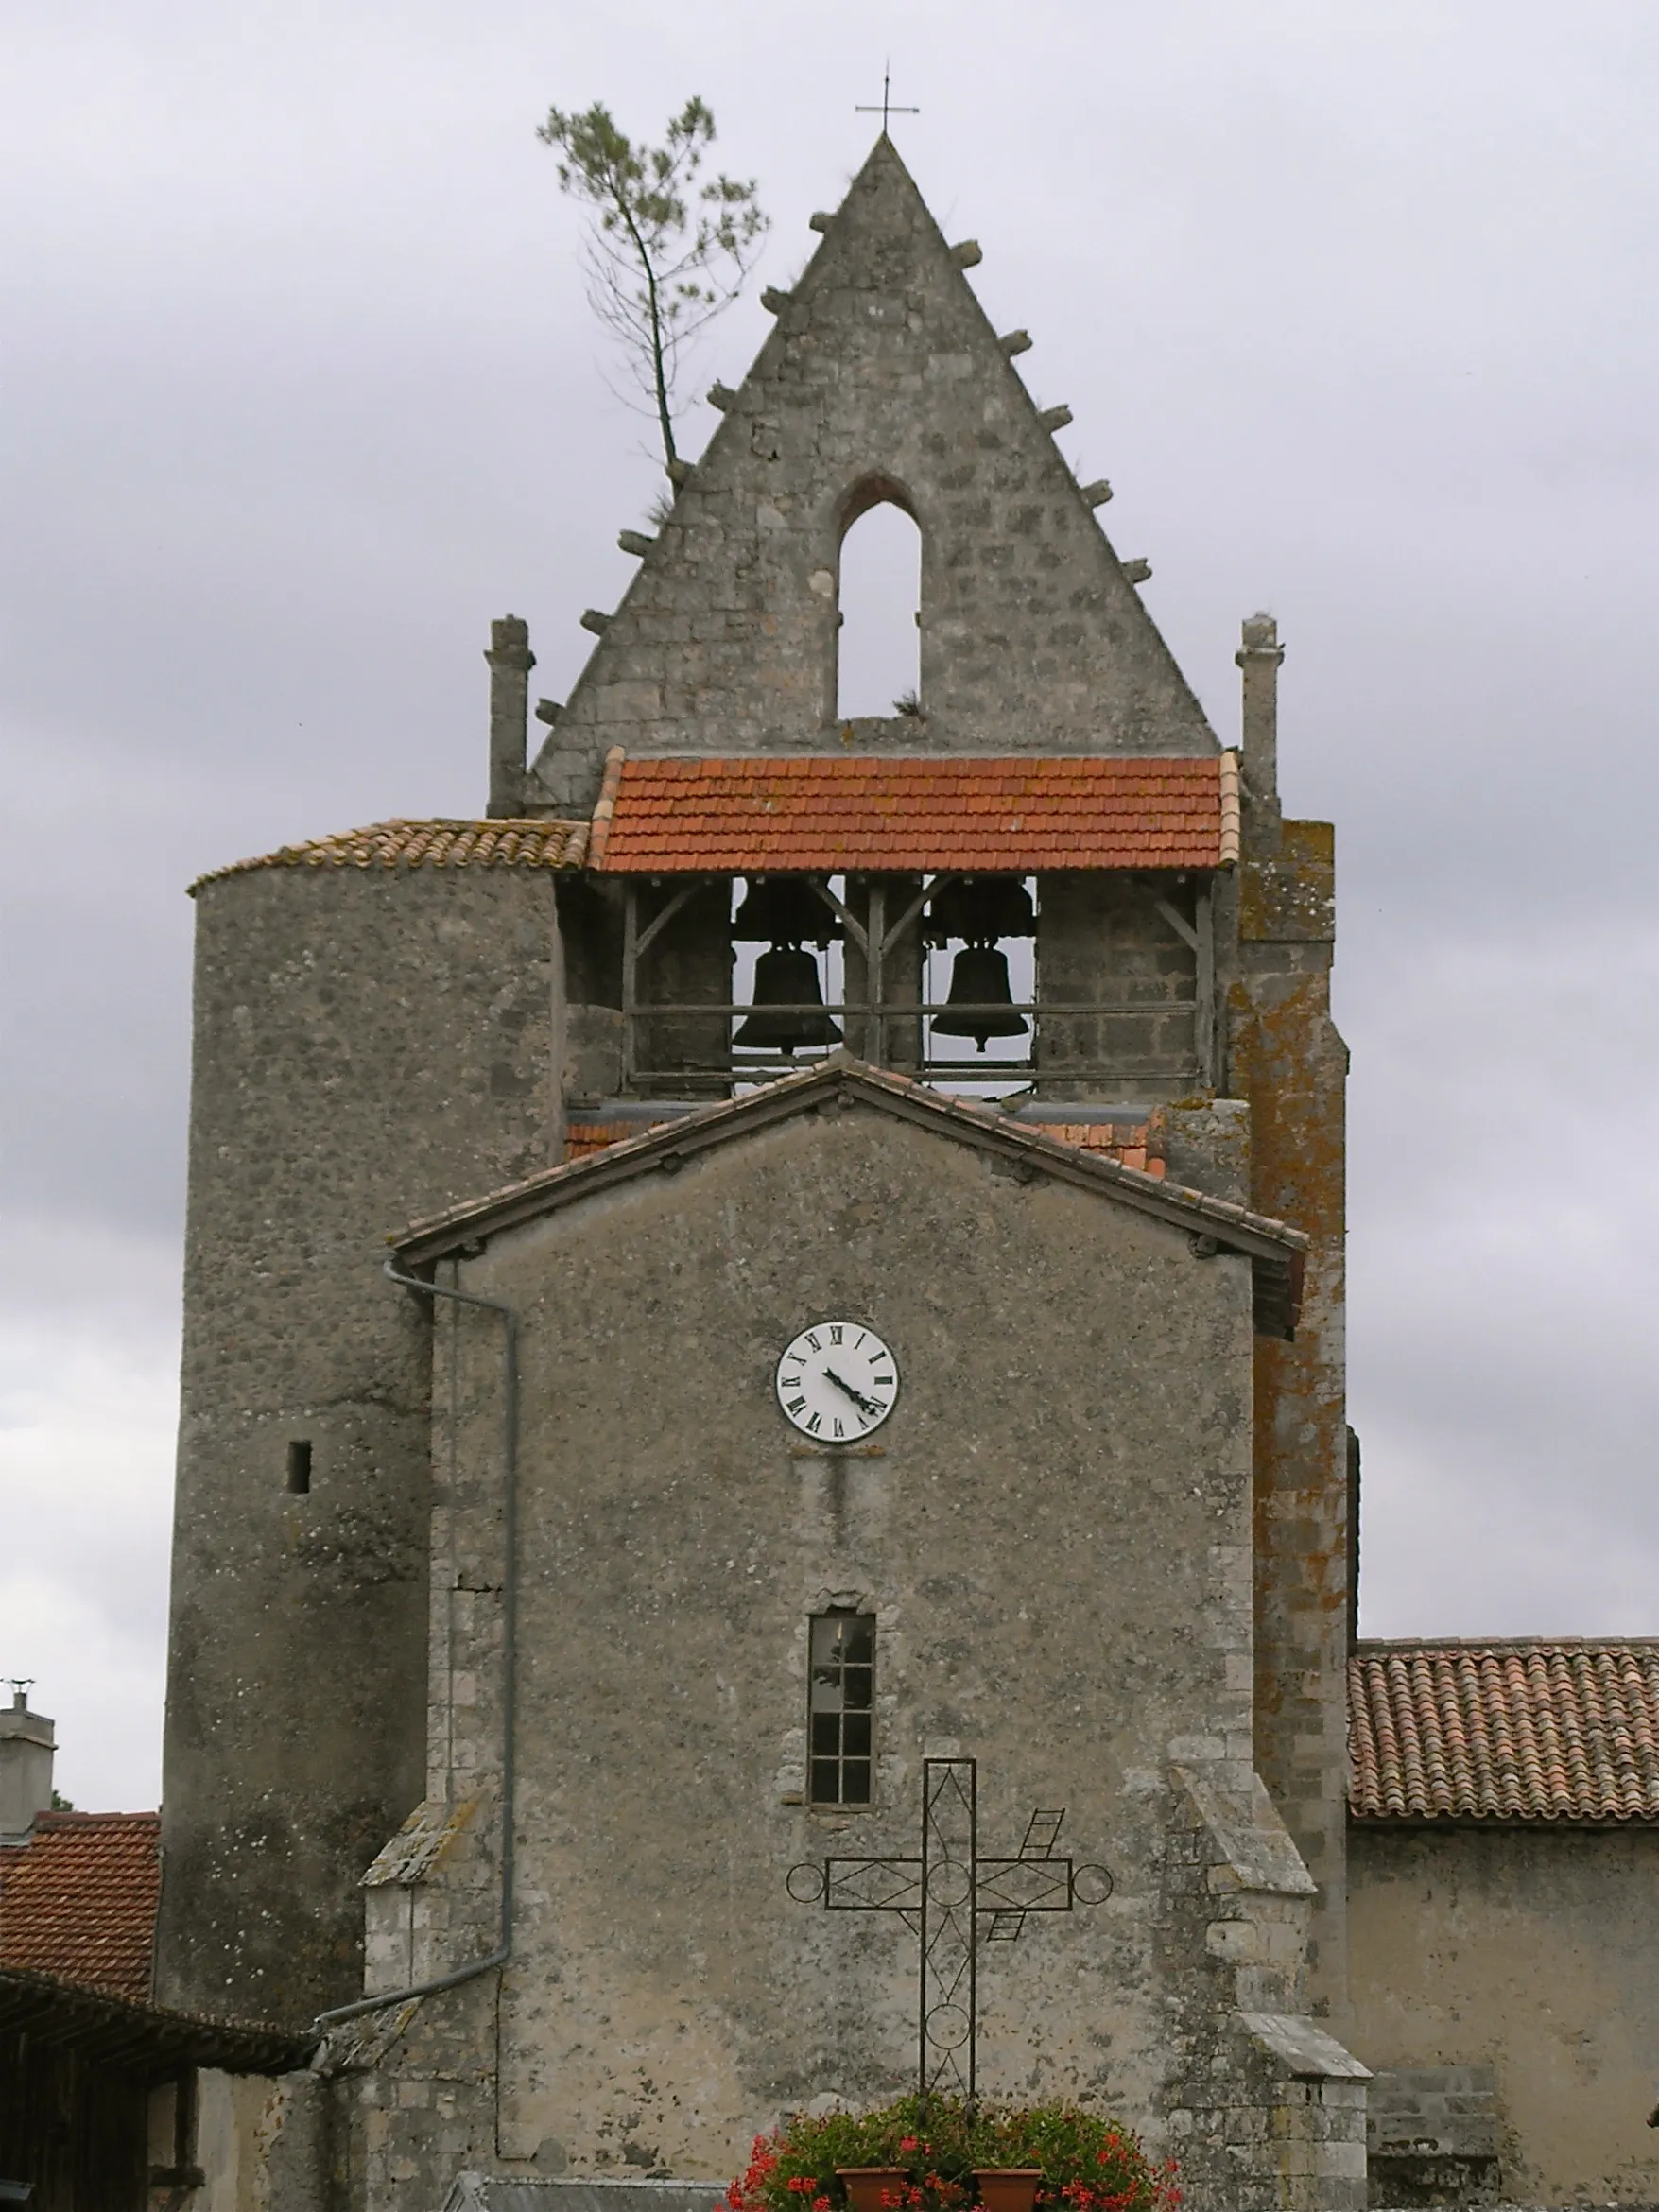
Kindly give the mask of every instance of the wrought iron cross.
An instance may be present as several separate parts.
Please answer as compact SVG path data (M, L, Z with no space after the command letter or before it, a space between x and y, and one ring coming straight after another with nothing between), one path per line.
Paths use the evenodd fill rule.
M914 114L920 112L919 108L892 105L890 98L890 63L884 65L883 98L879 111L873 105L860 105L855 108L856 112L880 112L882 119L882 135L887 136L890 113Z
M918 2087L923 2096L941 2091L974 2100L976 2079L977 1960L981 1942L1016 1940L1030 1911L1062 1911L1107 1901L1113 1879L1104 1866L1079 1866L1054 1853L1065 1809L1035 1809L1016 1858L978 1856L976 1759L925 1760L920 1857L832 1857L796 1866L787 1878L788 1893L798 1902L821 1902L830 1910L885 1910L900 1914L919 1942Z

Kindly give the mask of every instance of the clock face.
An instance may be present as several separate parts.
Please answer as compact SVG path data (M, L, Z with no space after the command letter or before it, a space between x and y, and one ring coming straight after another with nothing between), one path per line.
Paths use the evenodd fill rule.
M855 1322L835 1321L816 1323L797 1336L779 1359L776 1375L777 1396L785 1415L802 1433L824 1443L853 1443L870 1434L888 1417L897 1400L900 1377L892 1354L874 1332Z

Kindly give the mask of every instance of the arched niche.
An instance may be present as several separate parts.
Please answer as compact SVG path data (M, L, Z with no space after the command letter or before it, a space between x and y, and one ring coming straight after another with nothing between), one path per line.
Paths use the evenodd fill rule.
M890 717L920 707L920 631L922 537L911 502L902 484L874 475L860 481L844 501L839 520L836 692L836 718Z

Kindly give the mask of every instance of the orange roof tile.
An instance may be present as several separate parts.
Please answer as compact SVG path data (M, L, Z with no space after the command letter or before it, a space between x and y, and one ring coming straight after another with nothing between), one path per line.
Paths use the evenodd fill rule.
M620 764L613 817L595 864L607 872L634 873L885 870L1025 873L1085 868L1209 869L1222 863L1221 771L1218 758L908 758L806 756L782 759L628 759Z
M639 1135L648 1128L660 1125L634 1120L609 1122L572 1121L566 1125L563 1158L566 1162L588 1157L616 1144Z
M160 1879L159 1814L42 1813L27 1843L0 1849L0 1968L28 1970L138 2001L148 1996Z
M585 851L588 824L564 821L530 819L523 820L394 820L327 838L281 848L273 854L232 863L203 874L190 887L192 894L203 884L262 869L389 869L400 867L453 868L474 866L551 869L579 866Z
M1350 1804L1360 1819L1556 1820L1566 1822L1659 1821L1659 1641L1585 1642L1564 1640L1517 1642L1370 1643L1357 1647L1349 1668Z

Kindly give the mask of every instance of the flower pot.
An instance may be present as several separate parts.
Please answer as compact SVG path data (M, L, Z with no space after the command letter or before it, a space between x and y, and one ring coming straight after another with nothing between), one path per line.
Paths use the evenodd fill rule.
M1032 2212L1033 2199L1044 2179L1043 2169L989 2169L974 2170L983 2212Z
M910 2182L908 2169L871 2167L838 2169L836 2173L845 2186L855 2212L883 2212L883 2198L894 2196Z

